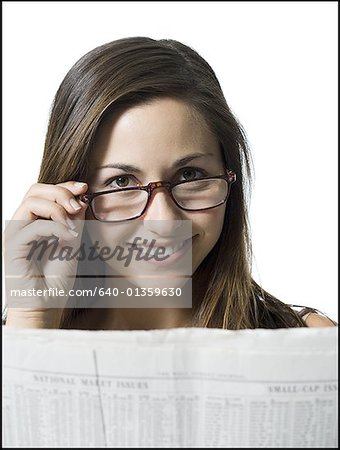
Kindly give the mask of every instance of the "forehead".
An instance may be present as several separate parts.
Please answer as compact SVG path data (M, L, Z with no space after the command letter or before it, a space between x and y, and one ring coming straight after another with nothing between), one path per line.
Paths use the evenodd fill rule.
M96 164L104 164L124 158L124 162L133 161L142 157L148 157L154 162L162 160L176 159L191 151L216 152L217 157L219 153L219 145L218 140L208 128L202 116L188 104L179 100L170 98L156 99L149 103L132 107L109 118L99 127L94 144L94 151L91 158Z

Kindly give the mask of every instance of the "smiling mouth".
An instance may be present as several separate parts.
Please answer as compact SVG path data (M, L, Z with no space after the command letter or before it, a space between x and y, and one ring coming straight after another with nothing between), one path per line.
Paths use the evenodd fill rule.
M190 243L191 243L193 239L196 235L181 241L177 241L175 244L170 242L161 244L154 239L153 239L149 245L144 245L141 243L134 243L128 242L126 245L134 250L138 250L140 257L142 257L147 254L149 257L153 257L156 253L162 256L171 256L176 253L177 253ZM160 249L162 251L160 254Z

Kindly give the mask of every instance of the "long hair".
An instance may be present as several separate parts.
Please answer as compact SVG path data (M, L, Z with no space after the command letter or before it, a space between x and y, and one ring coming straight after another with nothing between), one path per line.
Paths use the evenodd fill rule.
M114 41L98 47L83 56L69 71L59 87L52 106L39 178L39 182L56 184L70 180L86 181L89 173L88 162L98 127L110 114L164 97L176 98L187 103L217 137L227 166L236 173L237 181L233 184L228 200L222 232L218 241L193 275L193 326L235 329L264 327L271 328L305 326L303 322L294 310L265 291L252 279L251 272L252 255L248 219L247 193L251 184L252 168L250 152L245 133L241 125L229 108L216 75L210 66L196 51L180 42L168 39L155 40L147 37L132 37ZM60 327L68 327L65 315Z

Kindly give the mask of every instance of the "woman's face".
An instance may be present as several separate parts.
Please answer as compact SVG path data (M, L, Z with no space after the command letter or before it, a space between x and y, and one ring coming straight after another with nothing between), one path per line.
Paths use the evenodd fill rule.
M177 182L211 176L223 175L225 170L219 142L187 104L176 99L165 98L155 100L151 103L133 107L122 112L106 121L99 129L95 140L91 163L92 171L89 181L89 193L124 187L143 185L157 181ZM115 242L131 244L132 235L136 235L136 226L140 227L137 234L164 245L180 233L181 223L191 223L191 227L183 227L185 239L191 238L192 248L192 274L216 244L222 229L226 205L224 204L212 209L199 211L184 211L176 205L165 188L157 188L153 193L145 213L139 218L119 224L111 224L105 233L104 241L112 247L112 236L115 235ZM132 262L129 268L124 268L125 275L133 274L134 267ZM158 270L157 264L153 263L152 271ZM91 223L102 224L98 220Z

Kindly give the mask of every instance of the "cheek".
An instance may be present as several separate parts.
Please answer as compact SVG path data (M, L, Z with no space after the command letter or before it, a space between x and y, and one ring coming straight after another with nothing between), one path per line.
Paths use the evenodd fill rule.
M193 231L197 227L198 233L203 232L204 236L216 237L216 241L220 235L223 226L226 207L225 205L221 205L220 207L209 210L203 212L193 220Z
M198 251L206 256L214 246L220 237L223 226L224 220L225 215L226 205L221 205L220 207L206 211L201 213L195 217L192 217L193 234L199 234L199 240Z

